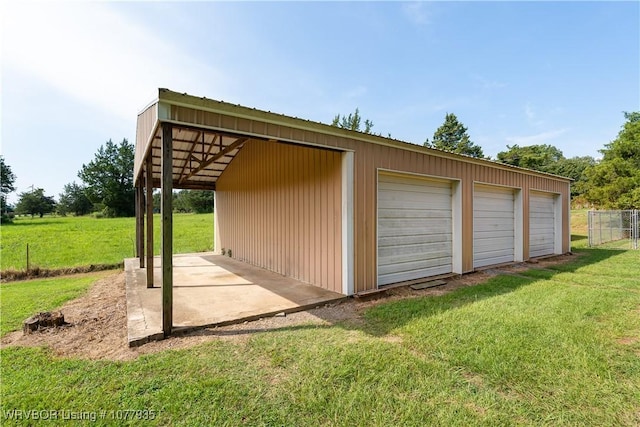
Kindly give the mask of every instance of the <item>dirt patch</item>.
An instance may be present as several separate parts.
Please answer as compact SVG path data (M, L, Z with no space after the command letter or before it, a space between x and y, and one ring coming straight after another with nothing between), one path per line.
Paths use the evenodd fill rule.
M182 349L213 340L230 340L241 343L253 334L279 329L299 327L303 325L331 325L341 321L356 326L364 322L361 314L365 310L376 305L402 299L442 295L459 288L477 285L486 281L491 275L481 271L448 280L446 285L422 290L414 290L408 287L391 288L375 299L364 300L355 298L334 304L329 304L311 310L289 314L283 317L270 317L251 322L221 327L204 329L169 338L162 341L152 342L130 349L127 340L127 329L125 286L125 273L120 272L98 280L84 296L69 302L59 309L69 324L58 328L51 328L25 335L20 331L7 334L0 342L0 346L48 346L58 356L91 359L126 360L134 359L143 354L155 353L171 349ZM561 256L540 261L534 268L543 268L572 260L574 256ZM392 337L388 340L395 343L398 338ZM507 266L504 270L521 267ZM524 264L522 270L533 266Z
M624 345L631 345L636 344L639 340L640 342L640 338L636 337L624 337L617 340L618 343Z

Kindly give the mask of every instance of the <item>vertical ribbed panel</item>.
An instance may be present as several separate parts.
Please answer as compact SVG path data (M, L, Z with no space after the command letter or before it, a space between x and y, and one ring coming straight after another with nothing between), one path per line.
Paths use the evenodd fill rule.
M337 292L342 292L341 235L342 220L341 199L341 156L339 152L272 142L251 140L247 142L218 180L216 198L221 248L231 252L234 258Z

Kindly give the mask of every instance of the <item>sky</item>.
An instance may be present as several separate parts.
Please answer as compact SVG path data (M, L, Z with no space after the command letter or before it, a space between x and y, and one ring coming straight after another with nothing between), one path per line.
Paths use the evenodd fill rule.
M615 138L624 122L623 111L640 111L640 2L521 2L517 1L477 2L79 2L5 0L1 1L0 152L16 176L17 192L9 197L10 203L33 186L58 199L65 183L80 182L77 173L107 140L135 142L136 115L157 97L158 87L329 124L336 114L348 114L358 108L361 115L374 123L373 132L420 145L443 123L446 113L454 113L467 128L471 139L492 157L514 145L551 144L568 156L599 156L599 150Z

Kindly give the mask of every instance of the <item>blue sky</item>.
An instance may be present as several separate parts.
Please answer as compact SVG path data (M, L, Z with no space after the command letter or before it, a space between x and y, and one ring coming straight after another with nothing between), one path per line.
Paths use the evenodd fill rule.
M136 114L156 96L159 87L327 123L338 113L350 113L357 107L363 116L373 121L375 132L419 145L441 125L447 112L454 113L467 127L472 140L493 157L509 145L552 144L567 156L598 155L598 150L615 138L624 120L622 112L640 110L640 2L261 2L52 2L6 1L2 3L1 152L17 176L18 193L32 185L57 198L65 183L78 182L77 172L107 139L135 141Z

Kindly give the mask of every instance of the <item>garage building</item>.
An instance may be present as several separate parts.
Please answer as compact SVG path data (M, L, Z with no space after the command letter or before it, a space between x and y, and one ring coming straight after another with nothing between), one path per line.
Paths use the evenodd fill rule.
M402 282L455 273L460 274L491 266L570 252L569 203L570 179L437 150L380 136L351 131L311 121L160 89L157 98L138 117L134 176L138 192L138 253L143 264L144 231L145 193L162 187L164 208L169 209L171 189L215 189L215 252L333 291L351 295ZM163 233L171 233L170 215L163 215ZM163 237L167 250L171 249L167 237ZM170 277L170 264L165 272Z

